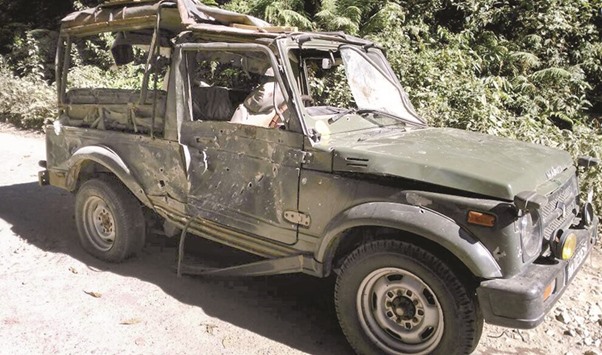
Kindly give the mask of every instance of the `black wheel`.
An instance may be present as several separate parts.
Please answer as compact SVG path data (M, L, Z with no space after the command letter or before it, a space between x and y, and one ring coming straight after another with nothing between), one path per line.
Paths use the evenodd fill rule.
M340 325L349 342L358 354L469 354L477 345L482 331L483 321L474 296L445 263L436 256L417 246L396 240L381 240L363 244L350 254L344 262L335 286L335 304Z
M141 207L137 200L124 186L114 179L104 178L102 179L92 179L85 182L78 191L76 196L75 217L81 245L87 252L100 259L112 262L121 262L137 252L143 247L145 238L145 223Z

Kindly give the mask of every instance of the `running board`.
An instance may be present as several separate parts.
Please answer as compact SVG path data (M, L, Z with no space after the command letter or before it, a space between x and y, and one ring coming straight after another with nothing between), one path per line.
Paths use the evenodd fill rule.
M222 268L213 268L200 265L184 264L184 249L187 230L192 220L191 218L182 231L179 242L177 268L177 275L179 278L183 274L201 276L232 277L233 276L260 276L295 273L304 273L320 277L324 277L323 265L315 260L311 255L297 255L259 261L246 264Z
M302 255L274 259L270 259L246 264L223 268L215 268L205 267L201 265L196 265L180 263L178 269L178 275L185 274L189 275L206 276L226 277L237 276L262 276L303 272L315 275L313 258Z

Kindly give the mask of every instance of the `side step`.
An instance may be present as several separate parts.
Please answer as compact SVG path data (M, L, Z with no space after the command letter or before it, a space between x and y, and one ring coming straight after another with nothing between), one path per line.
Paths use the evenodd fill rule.
M181 233L178 251L177 274L178 278L183 274L201 276L229 277L236 276L261 276L283 274L296 273L300 272L321 277L323 276L323 271L322 264L315 261L311 255L297 255L284 257L276 259L269 259L251 263L223 268L214 268L184 263L184 249L187 232L190 222L188 222Z
M270 259L246 264L223 268L211 268L198 265L178 263L178 276L185 274L189 275L226 277L237 276L261 276L302 272L306 272L304 265L307 265L309 257L301 255L287 257L276 259Z

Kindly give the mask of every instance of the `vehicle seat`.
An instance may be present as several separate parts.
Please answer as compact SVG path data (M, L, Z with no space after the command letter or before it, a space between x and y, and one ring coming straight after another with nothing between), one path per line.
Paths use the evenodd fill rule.
M269 126L276 113L274 104L280 108L285 101L279 86L273 77L266 82L261 84L249 93L242 103L238 106L231 119L230 122L254 125L265 127Z
M231 94L229 89L222 87L193 87L191 95L192 99L193 117L194 120L223 121L229 121L235 110L231 98Z

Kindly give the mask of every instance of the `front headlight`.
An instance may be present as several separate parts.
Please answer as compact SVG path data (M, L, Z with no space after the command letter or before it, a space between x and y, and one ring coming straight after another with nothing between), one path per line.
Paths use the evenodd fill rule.
M522 245L525 256L525 260L536 255L541 251L542 241L541 225L539 215L534 212L530 212L521 217L517 222Z

